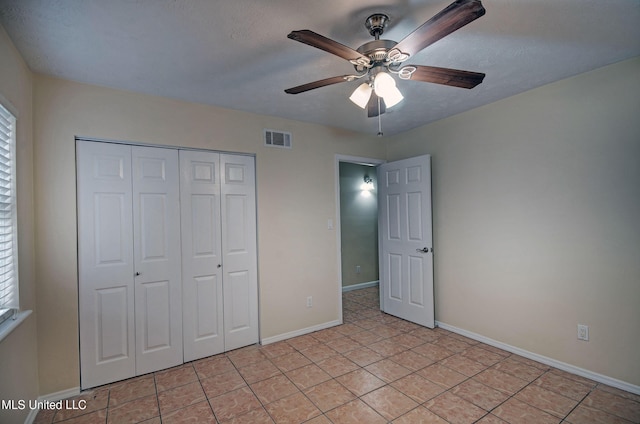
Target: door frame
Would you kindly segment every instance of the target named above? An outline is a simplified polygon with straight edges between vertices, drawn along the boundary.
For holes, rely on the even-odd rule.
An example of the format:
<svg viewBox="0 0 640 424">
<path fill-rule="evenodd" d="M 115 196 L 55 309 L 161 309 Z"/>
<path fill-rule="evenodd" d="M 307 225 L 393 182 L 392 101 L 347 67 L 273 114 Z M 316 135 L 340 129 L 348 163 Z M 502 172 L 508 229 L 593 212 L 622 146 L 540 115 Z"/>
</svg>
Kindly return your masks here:
<svg viewBox="0 0 640 424">
<path fill-rule="evenodd" d="M 368 158 L 364 157 L 336 154 L 335 157 L 335 178 L 336 212 L 336 221 L 333 226 L 334 226 L 336 232 L 337 250 L 337 277 L 338 285 L 337 289 L 338 293 L 338 302 L 340 315 L 339 320 L 340 324 L 343 324 L 342 286 L 342 240 L 340 223 L 341 219 L 340 188 L 340 163 L 343 162 L 352 163 L 369 166 L 376 167 L 388 161 L 382 159 Z"/>
</svg>

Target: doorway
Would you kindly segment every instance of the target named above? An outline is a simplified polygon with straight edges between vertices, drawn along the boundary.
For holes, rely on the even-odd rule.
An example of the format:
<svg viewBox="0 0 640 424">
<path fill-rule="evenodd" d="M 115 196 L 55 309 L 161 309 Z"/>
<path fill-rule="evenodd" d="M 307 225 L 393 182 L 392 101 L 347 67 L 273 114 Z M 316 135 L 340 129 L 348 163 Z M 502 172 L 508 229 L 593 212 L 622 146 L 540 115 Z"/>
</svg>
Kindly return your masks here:
<svg viewBox="0 0 640 424">
<path fill-rule="evenodd" d="M 379 301 L 379 309 L 394 316 L 431 328 L 435 325 L 433 278 L 433 250 L 431 208 L 431 155 L 425 155 L 386 163 L 385 161 L 336 155 L 336 181 L 338 229 L 338 243 L 340 282 L 339 302 L 341 315 L 340 322 L 345 322 L 345 303 L 350 300 L 342 294 L 352 288 L 362 288 L 371 292 L 370 286 L 376 285 L 375 293 Z M 351 279 L 353 271 L 358 276 L 363 270 L 356 262 L 363 259 L 362 250 L 370 254 L 378 248 L 379 272 L 377 282 L 367 282 L 360 278 Z M 362 234 L 357 235 L 358 239 L 349 239 L 348 225 L 368 225 L 366 217 L 374 217 L 382 234 L 372 241 Z M 376 206 L 374 211 L 362 212 L 367 197 L 381 198 L 383 205 L 379 214 L 377 202 L 370 201 Z M 376 190 L 375 178 L 371 176 L 375 170 L 382 180 Z M 373 187 L 367 187 L 366 183 L 373 183 Z M 350 219 L 349 214 L 354 214 L 355 218 Z M 358 205 L 345 205 L 350 202 Z M 362 239 L 364 246 L 359 246 Z"/>
<path fill-rule="evenodd" d="M 339 274 L 340 321 L 344 323 L 343 294 L 360 289 L 377 290 L 378 284 L 378 223 L 376 167 L 386 161 L 377 159 L 350 156 L 336 155 L 337 234 Z M 371 180 L 368 185 L 365 180 Z"/>
</svg>

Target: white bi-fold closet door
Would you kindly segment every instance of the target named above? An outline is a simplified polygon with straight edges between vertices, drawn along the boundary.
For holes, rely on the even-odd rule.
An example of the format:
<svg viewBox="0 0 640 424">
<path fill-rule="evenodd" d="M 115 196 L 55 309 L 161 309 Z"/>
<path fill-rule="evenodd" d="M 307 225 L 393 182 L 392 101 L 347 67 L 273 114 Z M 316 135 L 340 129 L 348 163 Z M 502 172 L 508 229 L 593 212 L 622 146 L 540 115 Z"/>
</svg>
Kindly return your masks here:
<svg viewBox="0 0 640 424">
<path fill-rule="evenodd" d="M 254 157 L 197 151 L 180 151 L 183 278 L 184 360 L 189 361 L 258 342 L 257 265 L 256 242 L 255 168 Z"/>
<path fill-rule="evenodd" d="M 174 366 L 181 363 L 258 342 L 254 158 L 246 156 L 109 143 L 77 141 L 77 171 L 81 385 L 83 389 Z"/>
</svg>

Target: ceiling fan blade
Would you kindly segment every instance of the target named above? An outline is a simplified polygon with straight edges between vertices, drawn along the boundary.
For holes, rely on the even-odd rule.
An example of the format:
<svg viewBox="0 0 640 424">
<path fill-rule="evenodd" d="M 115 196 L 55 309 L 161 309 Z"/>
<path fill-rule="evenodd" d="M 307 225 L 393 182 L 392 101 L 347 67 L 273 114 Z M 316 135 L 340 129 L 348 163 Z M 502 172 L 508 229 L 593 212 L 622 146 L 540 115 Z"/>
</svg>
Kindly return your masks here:
<svg viewBox="0 0 640 424">
<path fill-rule="evenodd" d="M 448 6 L 419 27 L 414 31 L 398 43 L 395 48 L 402 52 L 410 55 L 414 55 L 423 49 L 476 19 L 484 15 L 486 11 L 482 5 L 480 0 L 457 0 Z"/>
<path fill-rule="evenodd" d="M 318 48 L 347 60 L 355 64 L 358 63 L 364 63 L 369 64 L 370 60 L 357 51 L 347 46 L 309 30 L 301 30 L 297 31 L 293 31 L 288 34 L 288 38 Z"/>
<path fill-rule="evenodd" d="M 367 114 L 369 118 L 378 116 L 386 112 L 386 106 L 383 99 L 375 94 L 375 92 L 372 92 L 369 101 L 367 105 Z M 379 98 L 379 103 L 377 102 Z"/>
<path fill-rule="evenodd" d="M 428 66 L 410 65 L 407 67 L 412 67 L 417 69 L 411 74 L 410 80 L 434 83 L 470 89 L 478 85 L 483 81 L 486 74 L 482 73 L 453 69 Z"/>
<path fill-rule="evenodd" d="M 337 76 L 324 79 L 312 82 L 283 90 L 289 94 L 298 94 L 304 92 L 322 87 L 339 83 L 348 81 L 348 74 L 343 76 Z"/>
</svg>

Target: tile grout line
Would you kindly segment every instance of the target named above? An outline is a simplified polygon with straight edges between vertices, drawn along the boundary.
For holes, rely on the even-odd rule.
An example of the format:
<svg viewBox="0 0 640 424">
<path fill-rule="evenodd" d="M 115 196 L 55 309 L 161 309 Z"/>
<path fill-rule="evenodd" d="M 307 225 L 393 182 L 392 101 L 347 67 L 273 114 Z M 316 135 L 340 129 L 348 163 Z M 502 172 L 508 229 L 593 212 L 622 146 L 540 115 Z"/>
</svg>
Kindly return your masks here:
<svg viewBox="0 0 640 424">
<path fill-rule="evenodd" d="M 194 365 L 194 371 L 195 373 L 201 388 L 202 389 L 204 394 L 205 394 L 205 398 L 209 407 L 211 410 L 215 420 L 217 424 L 219 421 L 217 417 L 211 401 L 207 395 L 205 390 L 202 384 L 202 379 L 198 373 Z M 192 361 L 192 363 L 194 362 L 196 361 Z"/>
</svg>

